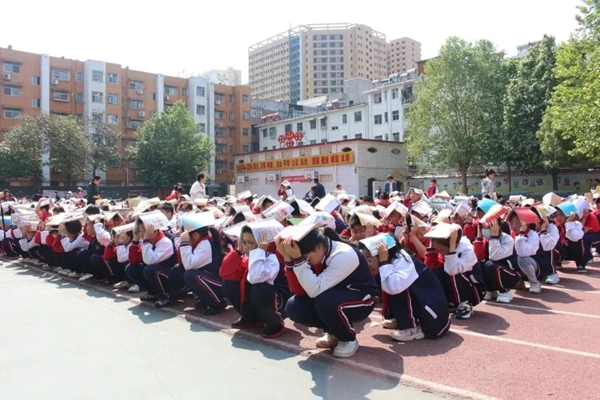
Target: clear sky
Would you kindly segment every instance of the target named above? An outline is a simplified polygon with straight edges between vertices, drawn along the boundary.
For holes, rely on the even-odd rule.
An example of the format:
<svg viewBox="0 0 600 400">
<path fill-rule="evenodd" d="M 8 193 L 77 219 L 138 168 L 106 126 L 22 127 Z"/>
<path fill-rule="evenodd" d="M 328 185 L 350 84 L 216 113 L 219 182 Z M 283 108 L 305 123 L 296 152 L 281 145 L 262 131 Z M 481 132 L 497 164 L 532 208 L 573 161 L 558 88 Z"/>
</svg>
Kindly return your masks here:
<svg viewBox="0 0 600 400">
<path fill-rule="evenodd" d="M 343 1 L 303 0 L 296 2 L 279 2 L 263 0 L 245 1 L 240 0 L 220 1 L 105 0 L 96 2 L 65 0 L 60 2 L 41 0 L 7 1 L 0 1 L 0 14 L 4 15 L 0 24 L 0 48 L 12 45 L 14 49 L 80 60 L 95 59 L 117 63 L 137 70 L 186 76 L 212 69 L 223 69 L 232 66 L 243 71 L 243 81 L 247 82 L 247 55 L 249 46 L 300 24 L 335 22 L 363 23 L 385 34 L 388 40 L 408 36 L 422 42 L 422 59 L 435 56 L 446 38 L 455 35 L 471 41 L 487 38 L 510 55 L 515 54 L 517 45 L 541 39 L 544 33 L 554 35 L 559 42 L 566 40 L 577 27 L 575 17 L 580 0 L 431 0 Z"/>
</svg>

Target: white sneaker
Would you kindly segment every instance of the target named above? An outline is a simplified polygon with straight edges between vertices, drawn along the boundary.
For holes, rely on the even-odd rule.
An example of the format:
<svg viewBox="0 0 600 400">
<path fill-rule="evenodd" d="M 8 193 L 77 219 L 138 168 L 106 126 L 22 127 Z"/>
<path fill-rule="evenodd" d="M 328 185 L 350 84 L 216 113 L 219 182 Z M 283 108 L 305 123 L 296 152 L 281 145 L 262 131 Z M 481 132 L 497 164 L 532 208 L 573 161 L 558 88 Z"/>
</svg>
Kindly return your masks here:
<svg viewBox="0 0 600 400">
<path fill-rule="evenodd" d="M 354 355 L 359 348 L 359 344 L 357 340 L 351 341 L 340 341 L 334 349 L 333 356 L 337 358 L 348 358 Z"/>
<path fill-rule="evenodd" d="M 48 271 L 52 270 L 52 267 L 48 266 L 49 265 L 45 264 L 43 266 L 42 264 L 42 269 L 46 271 Z"/>
<path fill-rule="evenodd" d="M 390 333 L 390 337 L 394 340 L 402 342 L 407 342 L 409 341 L 423 339 L 425 336 L 422 331 L 420 327 L 412 328 L 402 330 L 397 330 Z"/>
<path fill-rule="evenodd" d="M 471 318 L 474 313 L 473 306 L 467 301 L 463 301 L 465 302 L 460 303 L 456 310 L 455 315 L 457 319 L 467 319 Z"/>
<path fill-rule="evenodd" d="M 84 276 L 83 273 L 72 272 L 67 275 L 67 276 L 71 278 L 80 278 Z"/>
<path fill-rule="evenodd" d="M 129 293 L 139 293 L 140 291 L 139 285 L 135 284 L 131 286 L 130 286 L 128 290 Z"/>
<path fill-rule="evenodd" d="M 496 299 L 496 302 L 503 303 L 509 303 L 511 302 L 513 298 L 512 294 L 510 290 L 506 291 L 508 292 L 503 293 L 499 293 Z"/>
<path fill-rule="evenodd" d="M 386 329 L 397 329 L 397 323 L 395 318 L 391 319 L 387 319 L 383 320 L 382 325 L 383 328 Z"/>
<path fill-rule="evenodd" d="M 529 292 L 532 293 L 538 294 L 541 293 L 542 289 L 541 288 L 541 284 L 540 282 L 534 283 L 530 282 Z"/>
<path fill-rule="evenodd" d="M 338 344 L 338 340 L 334 335 L 327 333 L 325 333 L 323 337 L 317 339 L 316 343 L 316 347 L 319 348 L 333 348 L 337 346 Z"/>
<path fill-rule="evenodd" d="M 131 287 L 132 286 L 129 282 L 125 281 L 121 281 L 113 285 L 113 288 L 118 289 L 127 289 Z"/>
<path fill-rule="evenodd" d="M 64 276 L 68 276 L 70 274 L 74 272 L 69 269 L 61 269 L 63 270 L 59 271 L 59 274 Z"/>
<path fill-rule="evenodd" d="M 592 253 L 593 257 L 600 257 L 600 254 L 595 251 Z"/>
<path fill-rule="evenodd" d="M 546 278 L 545 283 L 550 284 L 558 284 L 560 281 L 558 274 L 551 274 Z"/>
<path fill-rule="evenodd" d="M 84 282 L 92 279 L 93 278 L 93 274 L 91 274 L 87 273 L 89 274 L 85 274 L 79 278 L 79 280 L 80 282 Z"/>
</svg>

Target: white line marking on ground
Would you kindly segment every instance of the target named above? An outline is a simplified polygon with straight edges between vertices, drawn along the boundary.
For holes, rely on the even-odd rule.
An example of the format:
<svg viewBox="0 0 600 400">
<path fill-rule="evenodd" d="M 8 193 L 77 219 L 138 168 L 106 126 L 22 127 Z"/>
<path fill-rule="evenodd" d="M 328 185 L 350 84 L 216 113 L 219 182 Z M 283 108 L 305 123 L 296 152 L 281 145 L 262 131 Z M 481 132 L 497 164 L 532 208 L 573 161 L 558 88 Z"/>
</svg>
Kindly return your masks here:
<svg viewBox="0 0 600 400">
<path fill-rule="evenodd" d="M 514 344 L 537 348 L 564 353 L 576 355 L 596 359 L 600 359 L 600 354 L 586 352 L 568 349 L 540 344 L 523 341 L 519 340 L 487 335 L 462 329 L 457 329 L 453 327 L 450 330 L 457 333 L 504 342 Z"/>
<path fill-rule="evenodd" d="M 529 310 L 538 311 L 555 314 L 583 317 L 595 319 L 600 319 L 600 315 L 595 315 L 580 313 L 564 311 L 557 310 L 538 307 L 527 306 L 515 304 L 510 304 L 493 302 L 488 300 L 489 301 L 485 301 L 486 304 L 494 307 L 505 308 L 512 308 Z"/>
</svg>

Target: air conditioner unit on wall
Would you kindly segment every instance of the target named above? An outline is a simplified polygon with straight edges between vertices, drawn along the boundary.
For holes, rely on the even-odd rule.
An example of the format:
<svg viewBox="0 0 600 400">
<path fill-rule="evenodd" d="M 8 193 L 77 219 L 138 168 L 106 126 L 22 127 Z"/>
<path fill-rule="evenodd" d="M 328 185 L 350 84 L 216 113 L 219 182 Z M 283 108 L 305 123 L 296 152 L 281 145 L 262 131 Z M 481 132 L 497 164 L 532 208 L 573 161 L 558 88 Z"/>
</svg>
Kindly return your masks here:
<svg viewBox="0 0 600 400">
<path fill-rule="evenodd" d="M 245 179 L 246 177 L 242 175 L 238 176 L 237 177 L 237 183 L 245 183 Z"/>
<path fill-rule="evenodd" d="M 139 89 L 137 91 L 138 96 L 139 95 L 143 94 L 143 90 Z"/>
<path fill-rule="evenodd" d="M 2 76 L 3 80 L 7 80 L 7 81 L 11 80 L 11 74 L 3 74 Z"/>
<path fill-rule="evenodd" d="M 53 85 L 58 85 L 59 81 L 60 80 L 54 79 L 51 81 L 52 86 Z"/>
<path fill-rule="evenodd" d="M 318 172 L 316 171 L 304 171 L 304 178 L 307 179 L 313 179 L 318 178 Z"/>
<path fill-rule="evenodd" d="M 220 123 L 216 123 L 217 128 L 218 127 L 222 127 L 223 125 L 223 124 L 219 122 Z"/>
<path fill-rule="evenodd" d="M 145 117 L 145 112 L 143 111 L 139 111 L 138 114 L 139 117 Z"/>
</svg>

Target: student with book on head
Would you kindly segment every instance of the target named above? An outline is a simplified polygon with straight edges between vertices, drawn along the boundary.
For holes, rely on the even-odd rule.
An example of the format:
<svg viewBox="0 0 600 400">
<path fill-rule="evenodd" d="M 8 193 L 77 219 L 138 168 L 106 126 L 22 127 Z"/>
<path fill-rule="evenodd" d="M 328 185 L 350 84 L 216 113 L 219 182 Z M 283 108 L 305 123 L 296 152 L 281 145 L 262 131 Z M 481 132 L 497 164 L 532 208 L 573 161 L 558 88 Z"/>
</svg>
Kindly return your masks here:
<svg viewBox="0 0 600 400">
<path fill-rule="evenodd" d="M 182 225 L 185 230 L 181 235 L 181 243 L 178 256 L 180 264 L 184 270 L 183 279 L 185 283 L 200 300 L 195 303 L 195 308 L 200 310 L 206 315 L 212 315 L 222 312 L 226 306 L 222 286 L 222 280 L 219 276 L 219 270 L 223 258 L 220 234 L 213 226 L 215 222 L 214 215 L 210 212 L 203 212 L 182 217 Z"/>
<path fill-rule="evenodd" d="M 62 270 L 59 274 L 74 278 L 81 278 L 83 275 L 83 271 L 78 256 L 79 252 L 89 247 L 90 243 L 84 236 L 82 233 L 82 224 L 80 220 L 71 218 L 66 220 L 59 225 L 57 232 L 60 244 L 64 252 L 62 264 Z M 58 243 L 54 245 L 58 247 Z"/>
<path fill-rule="evenodd" d="M 582 273 L 587 273 L 586 265 L 590 260 L 589 255 L 586 254 L 583 241 L 584 234 L 584 230 L 583 226 L 579 220 L 577 208 L 570 202 L 567 201 L 556 205 L 556 209 L 555 218 L 564 230 L 564 239 L 562 244 L 561 255 L 563 260 L 570 260 L 574 261 L 577 267 L 577 272 Z"/>
<path fill-rule="evenodd" d="M 381 234 L 359 241 L 359 247 L 366 258 L 374 274 L 380 277 L 382 289 L 383 315 L 388 324 L 383 327 L 395 330 L 389 334 L 393 340 L 404 342 L 426 338 L 436 339 L 446 333 L 450 326 L 448 304 L 444 290 L 436 275 L 420 261 L 410 256 L 394 238 L 388 234 Z"/>
<path fill-rule="evenodd" d="M 331 228 L 318 228 L 314 225 L 302 225 L 284 228 L 276 240 L 277 250 L 284 258 L 286 266 L 286 274 L 290 288 L 294 294 L 288 301 L 285 310 L 291 320 L 309 327 L 316 327 L 325 331 L 325 335 L 316 341 L 317 347 L 334 349 L 333 356 L 343 358 L 353 356 L 359 347 L 352 323 L 367 319 L 374 308 L 374 297 L 379 296 L 379 290 L 365 258 L 357 248 L 341 240 Z"/>
<path fill-rule="evenodd" d="M 262 336 L 266 338 L 275 338 L 280 336 L 286 331 L 283 322 L 285 316 L 283 310 L 290 296 L 290 292 L 284 272 L 283 258 L 276 253 L 274 238 L 284 227 L 274 219 L 269 219 L 245 225 L 241 230 L 236 249 L 228 253 L 224 260 L 219 272 L 223 280 L 223 291 L 226 297 L 241 316 L 238 320 L 232 323 L 232 328 L 243 329 L 254 327 L 263 327 Z"/>
<path fill-rule="evenodd" d="M 529 208 L 521 207 L 514 207 L 507 216 L 507 220 L 515 237 L 515 250 L 517 254 L 518 265 L 524 280 L 528 280 L 530 285 L 529 292 L 537 294 L 542 292 L 540 279 L 542 271 L 547 271 L 549 268 L 550 258 L 540 245 L 540 237 L 536 230 L 536 225 L 539 221 L 539 217 Z"/>
</svg>

